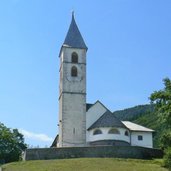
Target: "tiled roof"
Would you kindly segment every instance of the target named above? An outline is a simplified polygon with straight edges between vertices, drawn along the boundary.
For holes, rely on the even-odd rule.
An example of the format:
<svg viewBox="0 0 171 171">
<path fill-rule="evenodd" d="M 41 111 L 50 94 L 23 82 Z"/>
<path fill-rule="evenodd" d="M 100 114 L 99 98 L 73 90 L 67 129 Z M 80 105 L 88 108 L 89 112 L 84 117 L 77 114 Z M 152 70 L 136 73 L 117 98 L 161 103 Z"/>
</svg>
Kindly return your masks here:
<svg viewBox="0 0 171 171">
<path fill-rule="evenodd" d="M 147 128 L 137 124 L 133 123 L 129 121 L 122 121 L 122 122 L 129 130 L 134 131 L 148 132 L 154 132 L 154 130 Z"/>
<path fill-rule="evenodd" d="M 88 128 L 88 130 L 95 129 L 93 128 L 108 127 L 117 127 L 126 128 L 124 124 L 112 113 L 108 110 L 95 122 L 95 123 Z"/>
<path fill-rule="evenodd" d="M 87 47 L 79 30 L 76 23 L 74 18 L 74 14 L 72 14 L 72 19 L 67 35 L 63 44 L 63 46 L 71 47 L 76 48 L 86 49 L 87 51 Z"/>
</svg>

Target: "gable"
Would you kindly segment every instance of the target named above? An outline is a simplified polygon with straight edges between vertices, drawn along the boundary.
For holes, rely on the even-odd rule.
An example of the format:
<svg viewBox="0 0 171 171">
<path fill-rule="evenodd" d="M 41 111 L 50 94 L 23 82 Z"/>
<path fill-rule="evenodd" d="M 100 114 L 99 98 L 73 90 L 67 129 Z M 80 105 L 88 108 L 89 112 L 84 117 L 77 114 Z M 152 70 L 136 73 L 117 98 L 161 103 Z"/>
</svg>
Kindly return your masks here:
<svg viewBox="0 0 171 171">
<path fill-rule="evenodd" d="M 99 101 L 97 101 L 97 102 L 90 106 L 89 107 L 86 113 L 86 129 L 87 129 L 102 116 L 108 109 Z"/>
<path fill-rule="evenodd" d="M 126 128 L 124 124 L 112 113 L 108 110 L 99 118 L 99 119 L 88 128 L 88 130 L 96 128 L 105 127 L 115 127 Z"/>
</svg>

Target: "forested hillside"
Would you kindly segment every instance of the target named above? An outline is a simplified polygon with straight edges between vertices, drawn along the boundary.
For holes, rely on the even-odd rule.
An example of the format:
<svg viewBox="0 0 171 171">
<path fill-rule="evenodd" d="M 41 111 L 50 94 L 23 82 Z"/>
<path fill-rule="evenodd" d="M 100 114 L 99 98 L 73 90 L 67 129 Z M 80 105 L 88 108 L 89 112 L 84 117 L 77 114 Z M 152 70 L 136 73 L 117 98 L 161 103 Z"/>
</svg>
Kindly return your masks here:
<svg viewBox="0 0 171 171">
<path fill-rule="evenodd" d="M 142 115 L 153 112 L 154 110 L 154 105 L 147 104 L 145 105 L 140 105 L 133 107 L 122 110 L 116 111 L 114 113 L 119 119 L 124 120 L 132 120 L 137 118 L 141 116 Z"/>
<path fill-rule="evenodd" d="M 127 120 L 141 125 L 155 130 L 154 137 L 154 147 L 159 147 L 159 140 L 162 130 L 163 126 L 158 118 L 157 114 L 155 114 L 154 109 L 154 105 L 146 104 L 148 105 L 140 105 L 130 108 L 118 111 L 115 111 L 114 113 L 119 119 L 123 120 Z"/>
</svg>

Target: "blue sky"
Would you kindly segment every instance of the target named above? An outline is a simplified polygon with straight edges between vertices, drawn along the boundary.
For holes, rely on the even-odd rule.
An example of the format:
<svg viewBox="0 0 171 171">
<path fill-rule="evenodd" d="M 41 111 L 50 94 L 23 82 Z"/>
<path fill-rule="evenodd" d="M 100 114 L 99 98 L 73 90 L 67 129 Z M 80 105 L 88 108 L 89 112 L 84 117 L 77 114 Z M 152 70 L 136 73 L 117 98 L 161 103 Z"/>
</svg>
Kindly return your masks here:
<svg viewBox="0 0 171 171">
<path fill-rule="evenodd" d="M 161 89 L 163 86 L 162 79 L 166 77 L 171 78 L 171 10 L 171 0 L 110 0 L 106 1 L 102 0 L 88 0 L 84 1 L 76 0 L 8 0 L 0 0 L 0 76 L 1 80 L 0 85 L 0 122 L 11 128 L 18 128 L 25 136 L 27 143 L 33 146 L 39 146 L 43 147 L 50 144 L 57 133 L 58 113 L 59 58 L 58 57 L 60 48 L 64 40 L 71 21 L 71 11 L 75 10 L 75 17 L 77 24 L 88 47 L 87 58 L 87 102 L 94 103 L 97 99 L 103 103 L 112 111 L 149 103 L 148 98 L 153 91 Z"/>
</svg>

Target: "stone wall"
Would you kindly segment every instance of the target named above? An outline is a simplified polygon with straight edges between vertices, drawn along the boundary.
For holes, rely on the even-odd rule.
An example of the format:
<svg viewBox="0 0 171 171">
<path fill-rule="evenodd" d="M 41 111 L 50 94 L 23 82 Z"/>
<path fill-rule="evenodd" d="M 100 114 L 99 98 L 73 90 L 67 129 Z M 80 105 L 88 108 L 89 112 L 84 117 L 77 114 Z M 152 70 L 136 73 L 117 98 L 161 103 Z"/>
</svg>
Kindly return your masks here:
<svg viewBox="0 0 171 171">
<path fill-rule="evenodd" d="M 58 159 L 76 158 L 93 157 L 103 157 L 122 158 L 126 158 L 145 159 L 160 158 L 163 156 L 163 152 L 161 150 L 157 149 L 146 148 L 142 147 L 126 146 L 98 146 L 94 147 L 78 147 L 58 148 L 46 148 L 28 149 L 26 150 L 24 159 L 27 160 L 39 160 Z"/>
</svg>

